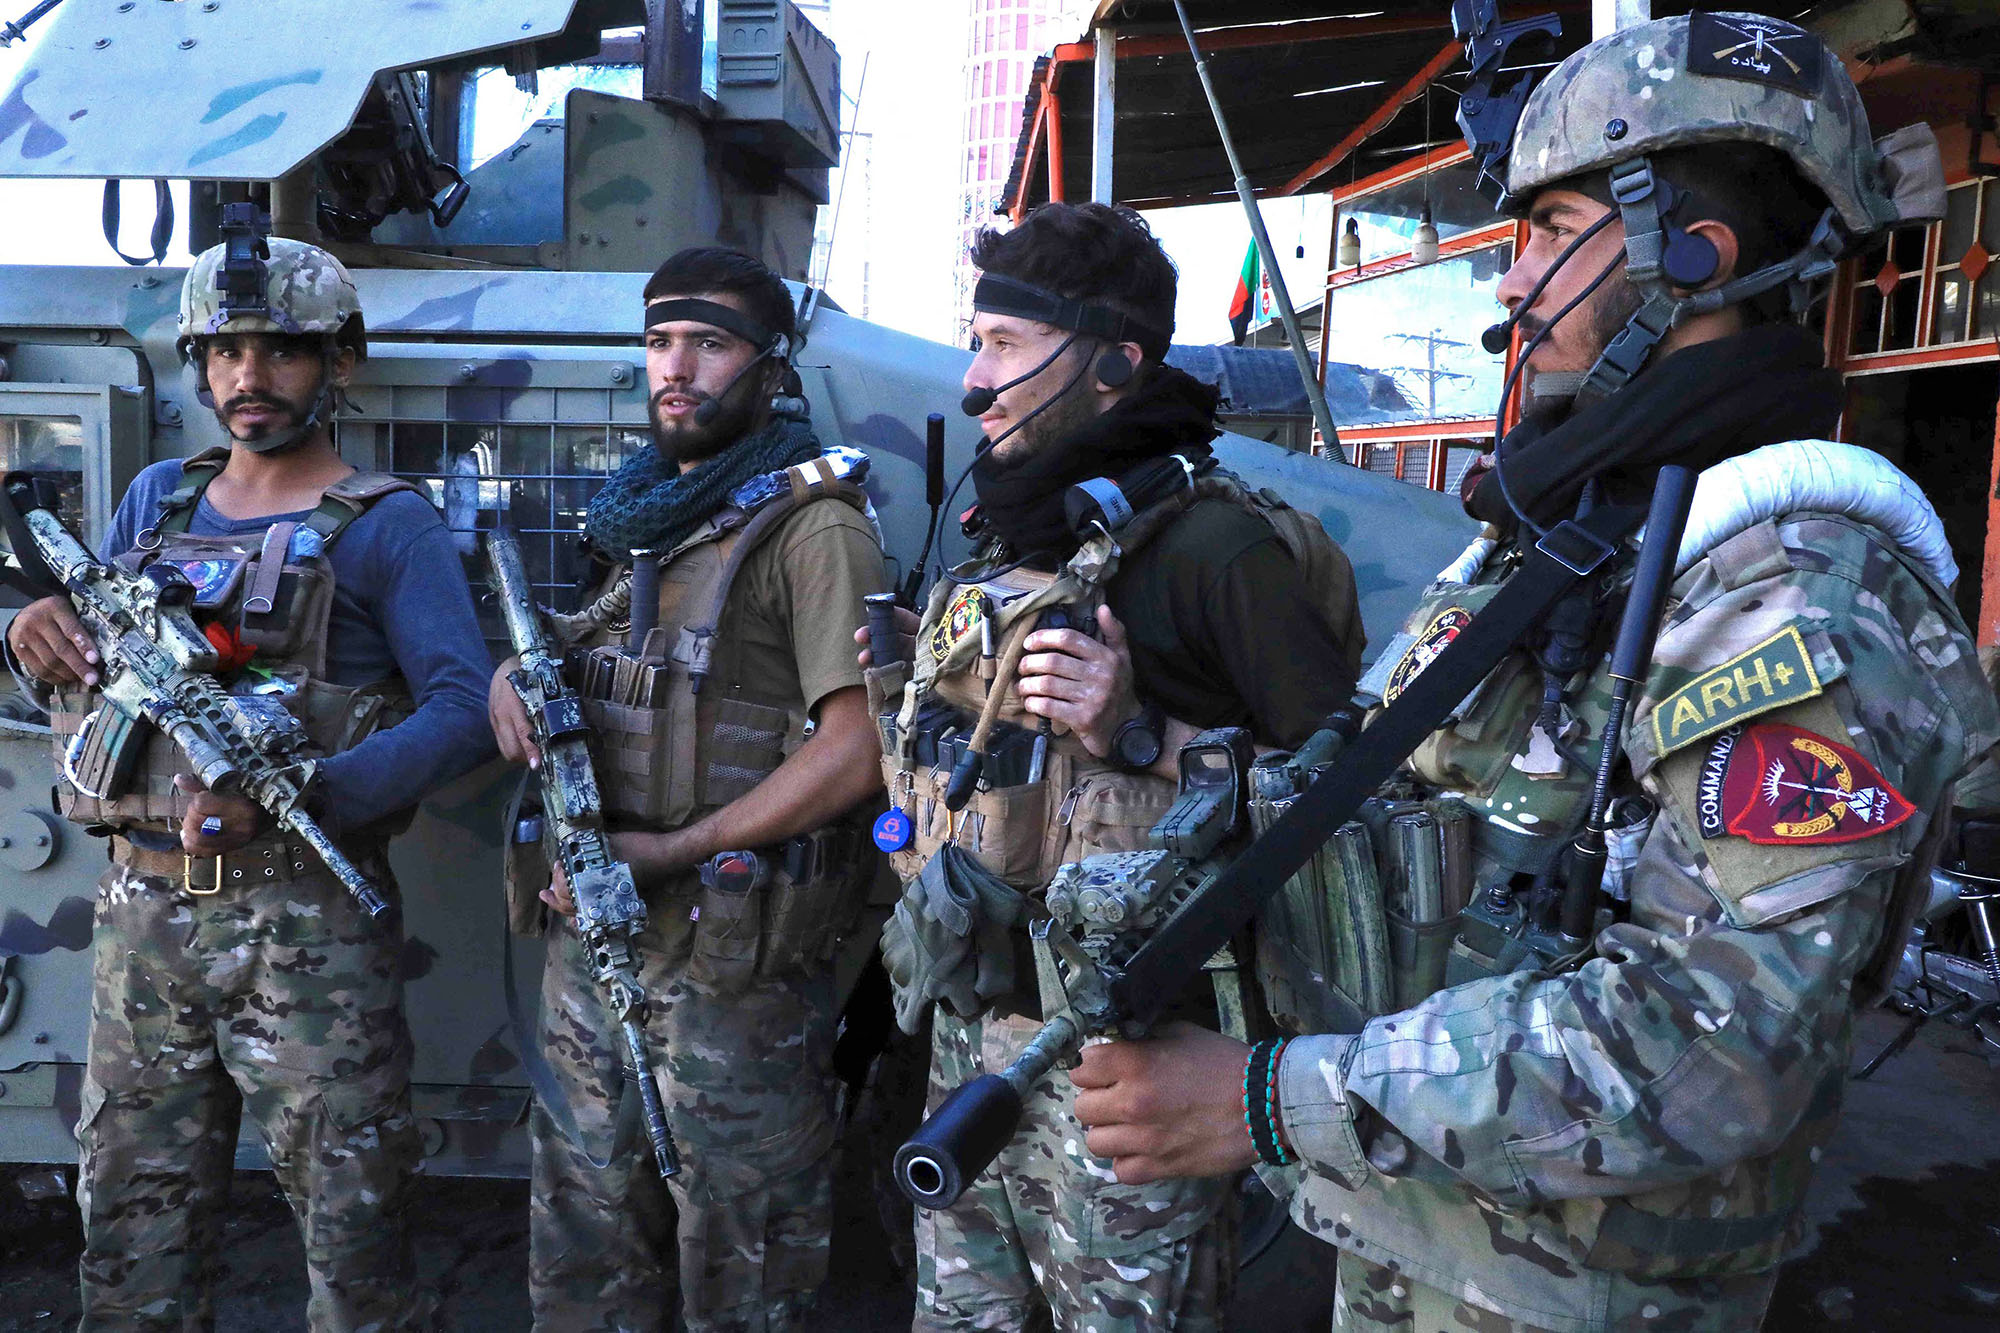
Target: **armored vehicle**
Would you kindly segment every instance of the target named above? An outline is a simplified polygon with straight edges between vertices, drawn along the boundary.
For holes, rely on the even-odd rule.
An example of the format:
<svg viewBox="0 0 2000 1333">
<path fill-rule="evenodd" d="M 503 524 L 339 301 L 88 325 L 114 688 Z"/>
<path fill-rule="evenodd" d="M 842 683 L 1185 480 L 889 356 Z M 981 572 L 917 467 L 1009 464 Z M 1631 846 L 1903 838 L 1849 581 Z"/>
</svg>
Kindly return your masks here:
<svg viewBox="0 0 2000 1333">
<path fill-rule="evenodd" d="M 838 54 L 788 0 L 299 0 L 67 0 L 40 19 L 39 43 L 0 103 L 0 176 L 189 181 L 190 252 L 214 244 L 222 206 L 248 200 L 269 208 L 276 232 L 332 248 L 357 276 L 371 343 L 338 431 L 348 461 L 418 480 L 448 516 L 472 560 L 477 516 L 509 497 L 532 577 L 550 605 L 573 605 L 581 515 L 603 476 L 647 440 L 639 291 L 660 258 L 687 243 L 732 244 L 794 280 L 809 341 L 800 367 L 818 436 L 871 454 L 868 484 L 894 561 L 915 560 L 926 526 L 924 416 L 944 411 L 949 472 L 969 463 L 977 425 L 955 410 L 969 353 L 855 320 L 806 282 L 816 214 L 841 146 Z M 174 348 L 180 268 L 0 267 L 0 466 L 59 479 L 65 518 L 94 544 L 138 470 L 224 441 Z M 393 853 L 406 900 L 408 1011 L 417 1041 L 416 1098 L 437 1173 L 505 1174 L 525 1169 L 525 1087 L 508 1030 L 501 978 L 507 949 L 528 992 L 540 972 L 538 943 L 507 940 L 498 888 L 503 807 L 518 777 L 496 763 L 441 791 Z M 0 1159 L 70 1161 L 89 1011 L 93 886 L 107 859 L 99 842 L 51 814 L 50 732 L 26 695 L 0 686 Z M 1470 537 L 1469 523 L 1439 495 L 1234 435 L 1218 447 L 1230 467 L 1318 515 L 1353 558 L 1371 639 L 1379 646 L 1416 592 Z M 577 85 L 552 116 L 476 167 L 460 151 L 481 90 L 575 76 L 580 67 L 630 94 Z M 239 1149 L 243 1165 L 263 1164 L 254 1139 Z M 869 950 L 866 930 L 854 938 L 855 972 Z M 485 623 L 496 647 L 503 631 L 490 606 Z M 943 557 L 962 555 L 964 543 L 948 532 Z"/>
</svg>

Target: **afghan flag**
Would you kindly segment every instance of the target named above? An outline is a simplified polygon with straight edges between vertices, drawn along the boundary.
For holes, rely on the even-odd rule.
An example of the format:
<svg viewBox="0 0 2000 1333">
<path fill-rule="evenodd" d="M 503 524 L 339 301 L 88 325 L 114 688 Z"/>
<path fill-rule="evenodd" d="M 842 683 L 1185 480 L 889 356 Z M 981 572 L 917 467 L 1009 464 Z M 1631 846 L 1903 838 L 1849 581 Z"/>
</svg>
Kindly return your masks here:
<svg viewBox="0 0 2000 1333">
<path fill-rule="evenodd" d="M 1258 296 L 1261 285 L 1259 253 L 1253 236 L 1242 266 L 1229 310 L 1229 319 L 1235 345 L 1241 346 L 1246 338 L 1258 301 Z"/>
</svg>

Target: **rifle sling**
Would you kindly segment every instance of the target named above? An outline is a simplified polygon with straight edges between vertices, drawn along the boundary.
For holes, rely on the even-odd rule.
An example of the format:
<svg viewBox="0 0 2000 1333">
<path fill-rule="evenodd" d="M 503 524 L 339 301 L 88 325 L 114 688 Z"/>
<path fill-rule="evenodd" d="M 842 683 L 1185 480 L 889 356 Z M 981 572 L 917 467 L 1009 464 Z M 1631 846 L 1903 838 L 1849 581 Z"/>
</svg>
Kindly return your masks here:
<svg viewBox="0 0 2000 1333">
<path fill-rule="evenodd" d="M 1268 901 L 1448 717 L 1473 682 L 1483 680 L 1564 595 L 1615 555 L 1619 544 L 1645 518 L 1643 509 L 1606 506 L 1552 528 L 1529 552 L 1522 566 L 1476 617 L 1339 756 L 1338 767 L 1311 785 L 1276 822 L 1206 886 L 1188 899 L 1137 951 L 1108 989 L 1119 1022 L 1149 1027 L 1218 950 L 1245 928 Z"/>
<path fill-rule="evenodd" d="M 523 1071 L 542 1110 L 569 1145 L 595 1169 L 603 1171 L 615 1163 L 633 1159 L 633 1151 L 642 1136 L 642 1112 L 639 1092 L 627 1075 L 621 1046 L 616 1046 L 611 1075 L 620 1088 L 610 1151 L 601 1159 L 592 1154 L 568 1098 L 542 1052 L 539 1031 L 529 1023 L 523 1011 L 516 984 L 511 926 L 504 903 L 501 949 L 503 964 L 503 988 L 511 1033 Z M 616 1040 L 607 1010 L 605 1032 Z M 561 947 L 554 938 L 546 938 L 548 949 Z"/>
</svg>

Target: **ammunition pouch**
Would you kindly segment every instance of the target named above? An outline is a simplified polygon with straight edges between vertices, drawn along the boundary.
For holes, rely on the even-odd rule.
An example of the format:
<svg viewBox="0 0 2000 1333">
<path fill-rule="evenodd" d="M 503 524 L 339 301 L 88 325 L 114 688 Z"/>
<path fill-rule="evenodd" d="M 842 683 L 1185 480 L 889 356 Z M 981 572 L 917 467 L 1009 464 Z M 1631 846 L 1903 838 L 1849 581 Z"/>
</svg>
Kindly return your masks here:
<svg viewBox="0 0 2000 1333">
<path fill-rule="evenodd" d="M 82 787 L 62 777 L 55 786 L 56 810 L 63 818 L 84 825 L 115 829 L 135 827 L 176 834 L 192 799 L 175 785 L 176 776 L 194 772 L 176 746 L 155 732 L 150 723 L 129 724 L 92 690 L 56 690 L 49 706 L 58 773 L 74 772 Z M 314 750 L 326 756 L 352 749 L 370 736 L 409 717 L 414 704 L 399 678 L 362 687 L 339 686 L 303 674 L 302 667 L 280 667 L 272 677 L 292 687 L 285 693 L 250 698 L 273 698 L 298 720 Z M 378 822 L 369 831 L 387 837 L 404 830 L 415 813 L 411 810 Z M 135 759 L 124 749 L 138 746 Z"/>
<path fill-rule="evenodd" d="M 772 773 L 803 740 L 805 717 L 787 710 L 728 695 L 719 681 L 711 693 L 695 694 L 686 663 L 677 658 L 659 661 L 600 652 L 598 660 L 623 660 L 656 705 L 639 705 L 584 691 L 583 714 L 591 729 L 600 793 L 606 816 L 647 828 L 678 828 L 747 794 Z M 647 672 L 657 673 L 658 686 L 649 689 L 643 684 Z M 611 672 L 600 668 L 582 674 L 609 679 Z"/>
<path fill-rule="evenodd" d="M 1033 734 L 1015 729 L 1009 738 L 998 727 L 986 772 L 998 776 L 997 784 L 984 779 L 955 816 L 944 804 L 952 766 L 964 743 L 961 736 L 928 743 L 936 766 L 906 767 L 892 757 L 883 761 L 890 802 L 910 818 L 913 832 L 908 845 L 891 855 L 892 869 L 906 882 L 920 873 L 943 846 L 954 845 L 973 856 L 987 870 L 1021 892 L 1038 893 L 1063 864 L 1101 853 L 1140 850 L 1148 845 L 1148 833 L 1177 797 L 1175 785 L 1155 776 L 1118 772 L 1076 748 L 1050 743 L 1041 782 L 1006 782 L 1010 776 L 1025 776 Z"/>
<path fill-rule="evenodd" d="M 1361 818 L 1342 826 L 1288 882 L 1257 921 L 1255 946 L 1258 980 L 1273 1020 L 1291 1032 L 1358 1032 L 1369 1018 L 1409 1007 L 1445 985 L 1446 962 L 1470 891 L 1472 816 L 1458 800 L 1444 797 L 1425 801 L 1377 798 L 1365 804 Z M 1259 790 L 1250 803 L 1253 826 L 1261 835 L 1297 797 L 1266 780 L 1274 765 L 1259 764 Z"/>
<path fill-rule="evenodd" d="M 772 979 L 796 974 L 827 963 L 858 919 L 875 861 L 860 832 L 843 821 L 755 853 L 758 874 L 737 882 L 720 876 L 700 881 L 694 906 L 689 978 L 724 995 L 741 993 L 757 978 Z"/>
</svg>

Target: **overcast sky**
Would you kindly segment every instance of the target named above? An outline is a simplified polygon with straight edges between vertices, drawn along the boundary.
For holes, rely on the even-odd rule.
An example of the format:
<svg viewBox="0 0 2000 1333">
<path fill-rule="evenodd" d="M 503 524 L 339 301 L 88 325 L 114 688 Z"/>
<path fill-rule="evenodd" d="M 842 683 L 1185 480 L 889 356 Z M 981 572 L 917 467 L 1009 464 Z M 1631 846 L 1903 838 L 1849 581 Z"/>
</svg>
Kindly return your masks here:
<svg viewBox="0 0 2000 1333">
<path fill-rule="evenodd" d="M 851 128 L 869 139 L 873 156 L 866 186 L 849 181 L 827 286 L 838 301 L 857 310 L 865 260 L 869 316 L 892 327 L 936 339 L 954 338 L 949 295 L 955 243 L 956 163 L 964 50 L 962 5 L 936 0 L 836 0 L 827 25 L 841 50 L 849 95 L 861 95 Z M 1228 340 L 1227 308 L 1250 236 L 1245 217 L 1234 203 L 1152 213 L 1151 221 L 1181 271 L 1177 341 L 1215 342 Z M 99 233 L 101 182 L 94 180 L 0 180 L 0 263 L 118 264 Z M 1317 301 L 1327 245 L 1325 196 L 1265 204 L 1267 224 L 1297 305 Z M 128 254 L 143 251 L 152 219 L 152 193 L 141 181 L 126 184 L 121 244 Z M 48 19 L 23 43 L 0 51 L 0 87 L 10 87 Z M 167 262 L 185 265 L 186 184 L 173 185 L 181 220 Z M 23 0 L 0 0 L 11 18 Z M 1196 104 L 1185 113 L 1207 119 L 1206 107 Z"/>
</svg>

